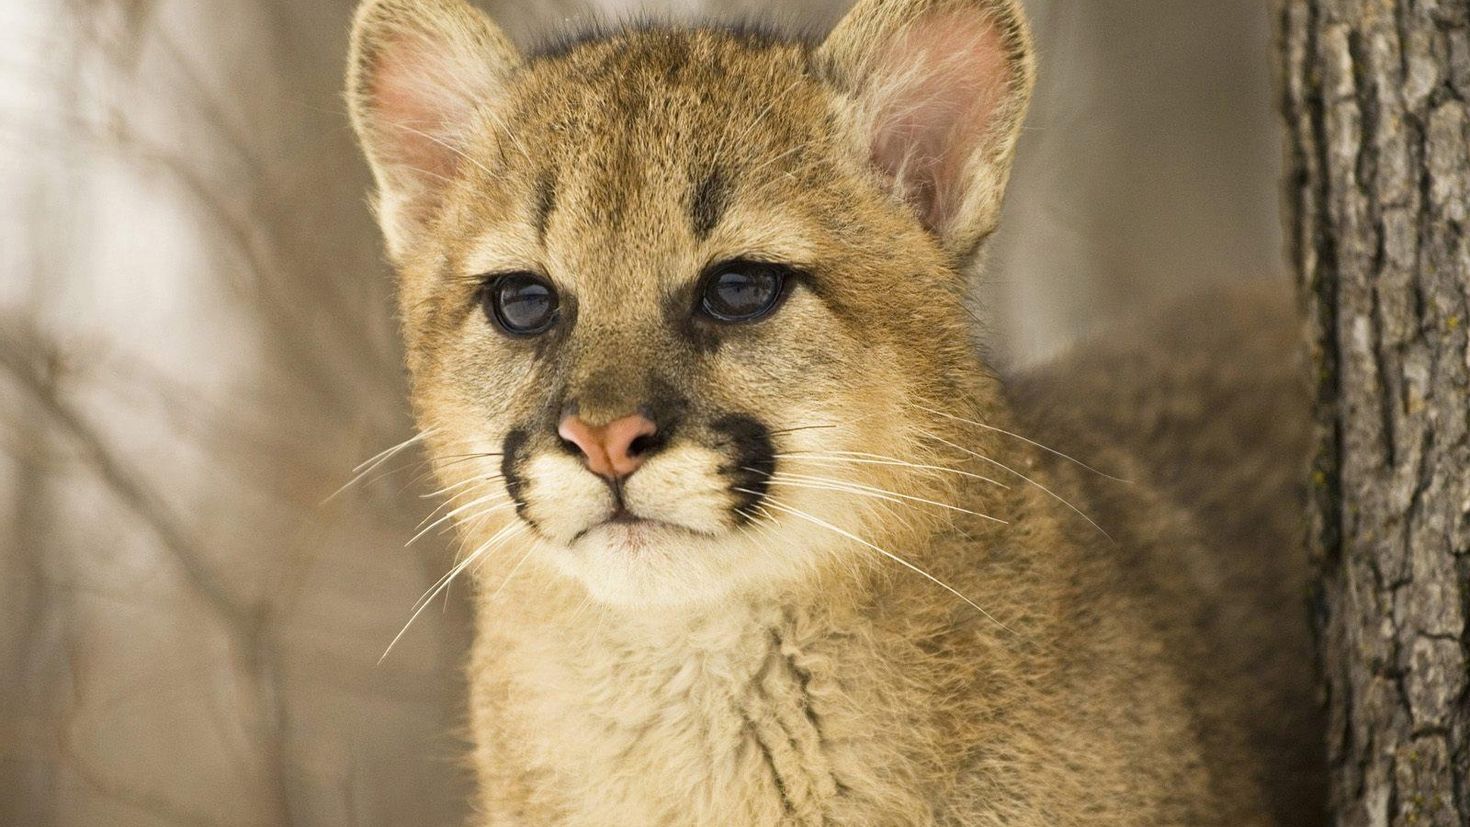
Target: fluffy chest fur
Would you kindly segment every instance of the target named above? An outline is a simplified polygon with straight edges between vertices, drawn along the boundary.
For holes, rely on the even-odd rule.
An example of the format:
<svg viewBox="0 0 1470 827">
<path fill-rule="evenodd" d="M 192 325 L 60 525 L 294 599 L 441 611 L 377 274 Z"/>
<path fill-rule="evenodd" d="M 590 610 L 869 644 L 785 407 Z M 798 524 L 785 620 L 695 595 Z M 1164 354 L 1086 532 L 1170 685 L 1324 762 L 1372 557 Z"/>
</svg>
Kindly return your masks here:
<svg viewBox="0 0 1470 827">
<path fill-rule="evenodd" d="M 582 613 L 576 624 L 533 627 L 510 620 L 514 638 L 493 631 L 482 638 L 475 661 L 477 730 L 495 732 L 481 746 L 497 765 L 510 769 L 488 792 L 491 811 L 520 814 L 526 823 L 607 824 L 814 824 L 862 821 L 886 812 L 885 823 L 928 823 L 932 813 L 914 784 L 916 764 L 927 760 L 925 742 L 933 736 L 932 710 L 895 702 L 912 699 L 902 679 L 889 674 L 869 630 L 841 631 L 830 620 L 770 604 L 736 604 L 716 615 L 684 619 L 607 617 L 599 609 Z M 504 617 L 484 618 L 487 629 L 506 628 Z"/>
</svg>

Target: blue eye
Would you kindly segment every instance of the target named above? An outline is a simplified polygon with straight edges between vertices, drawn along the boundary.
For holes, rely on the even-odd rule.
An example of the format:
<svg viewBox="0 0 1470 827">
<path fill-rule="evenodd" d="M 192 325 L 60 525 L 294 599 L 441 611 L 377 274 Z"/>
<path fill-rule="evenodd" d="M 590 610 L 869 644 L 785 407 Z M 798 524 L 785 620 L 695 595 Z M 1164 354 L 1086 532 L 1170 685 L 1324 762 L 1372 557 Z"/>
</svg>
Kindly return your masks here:
<svg viewBox="0 0 1470 827">
<path fill-rule="evenodd" d="M 559 303 L 557 294 L 553 286 L 543 278 L 534 274 L 522 272 L 496 276 L 483 288 L 482 303 L 487 317 L 503 332 L 516 337 L 526 337 L 538 335 L 550 329 L 556 322 Z"/>
<path fill-rule="evenodd" d="M 705 277 L 701 291 L 700 312 L 715 320 L 728 323 L 747 323 L 761 319 L 777 308 L 785 294 L 790 271 L 786 266 L 769 263 L 738 260 L 721 264 Z"/>
</svg>

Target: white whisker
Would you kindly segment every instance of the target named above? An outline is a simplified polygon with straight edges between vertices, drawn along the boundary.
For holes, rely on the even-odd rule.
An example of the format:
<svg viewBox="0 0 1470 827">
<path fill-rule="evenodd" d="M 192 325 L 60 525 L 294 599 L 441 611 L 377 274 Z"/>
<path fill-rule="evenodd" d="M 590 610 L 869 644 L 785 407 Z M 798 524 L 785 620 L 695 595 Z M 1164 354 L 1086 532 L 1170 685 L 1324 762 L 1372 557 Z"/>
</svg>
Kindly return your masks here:
<svg viewBox="0 0 1470 827">
<path fill-rule="evenodd" d="M 436 432 L 437 428 L 429 428 L 395 445 L 381 451 L 353 468 L 354 473 L 365 470 L 368 466 L 377 464 L 381 461 L 389 458 L 409 446 L 426 438 Z"/>
<path fill-rule="evenodd" d="M 464 559 L 459 561 L 414 603 L 413 609 L 417 609 L 431 601 L 434 594 L 456 576 L 474 560 L 486 552 L 492 545 L 496 546 L 515 533 L 520 523 L 512 522 L 504 526 L 493 534 Z"/>
<path fill-rule="evenodd" d="M 917 510 L 918 506 L 898 498 L 877 493 L 855 489 L 837 485 L 777 480 L 769 480 L 769 485 L 790 488 L 797 488 L 851 494 L 905 507 L 912 510 Z M 887 512 L 896 520 L 907 527 L 912 528 L 914 523 L 907 519 L 908 515 L 895 510 Z"/>
<path fill-rule="evenodd" d="M 508 495 L 502 492 L 494 492 L 473 500 L 450 511 L 416 533 L 404 546 L 408 547 L 438 526 L 452 519 L 465 511 L 498 499 L 508 499 Z M 505 502 L 487 509 L 482 513 L 492 513 L 514 503 Z"/>
<path fill-rule="evenodd" d="M 503 591 L 509 584 L 514 576 L 525 562 L 531 556 L 535 549 L 534 545 L 527 550 L 511 569 L 501 584 L 490 596 L 487 602 L 494 602 Z"/>
<path fill-rule="evenodd" d="M 831 531 L 878 553 L 928 580 L 963 601 L 1005 631 L 1016 634 L 1015 632 L 965 595 L 924 570 L 899 556 L 839 527 L 799 510 L 785 505 L 767 497 L 763 504 Z"/>
<path fill-rule="evenodd" d="M 459 574 L 480 557 L 503 544 L 526 527 L 524 523 L 511 523 L 497 532 L 464 560 L 457 564 L 434 584 L 416 603 L 409 619 L 390 643 L 379 660 L 380 665 L 422 612 L 440 592 L 447 588 Z"/>
<path fill-rule="evenodd" d="M 986 476 L 963 470 L 942 466 L 910 462 L 894 458 L 858 452 L 836 452 L 796 452 L 775 454 L 775 458 L 801 462 L 821 463 L 870 464 L 912 468 L 918 470 L 952 474 L 990 483 L 1005 489 L 1010 488 L 1003 483 Z"/>
<path fill-rule="evenodd" d="M 354 468 L 354 476 L 345 484 L 323 500 L 321 506 L 332 501 L 382 465 L 404 450 L 431 435 L 437 429 L 429 428 L 383 451 L 364 461 Z"/>
<path fill-rule="evenodd" d="M 869 494 L 887 500 L 904 503 L 910 502 L 923 504 L 967 514 L 1002 524 L 1008 524 L 1007 521 L 965 508 L 913 495 L 904 494 L 852 481 L 833 478 L 778 472 L 769 478 L 771 484 L 806 484 L 855 493 Z"/>
<path fill-rule="evenodd" d="M 484 453 L 473 453 L 458 455 L 448 455 L 439 457 L 445 467 L 471 461 L 502 456 L 497 452 L 486 452 Z"/>
<path fill-rule="evenodd" d="M 448 508 L 453 507 L 454 503 L 465 492 L 461 491 L 445 497 L 444 501 L 435 507 L 418 525 L 415 529 L 422 529 L 424 525 Z M 478 486 L 491 482 L 500 478 L 500 474 L 488 477 L 478 477 L 465 480 L 435 492 L 432 496 L 439 496 L 457 488 L 467 488 L 472 485 Z"/>
<path fill-rule="evenodd" d="M 1111 535 L 1087 515 L 1070 502 L 1044 485 L 1034 480 L 1022 473 L 994 459 L 939 437 L 926 431 L 920 431 L 926 436 L 950 447 L 960 451 L 982 461 L 989 463 L 1015 475 L 1028 484 L 1039 489 L 1074 512 L 1110 541 L 1116 542 Z"/>
<path fill-rule="evenodd" d="M 1084 469 L 1102 477 L 1125 484 L 1132 484 L 1129 480 L 1117 477 L 1102 471 L 1074 457 L 1016 433 L 994 426 L 914 403 L 907 403 L 914 407 L 926 412 L 1016 439 L 1067 461 L 1071 462 Z"/>
<path fill-rule="evenodd" d="M 491 476 L 479 476 L 468 478 L 444 487 L 435 491 L 419 495 L 422 499 L 429 499 L 449 494 L 457 489 L 501 478 L 499 474 Z"/>
</svg>

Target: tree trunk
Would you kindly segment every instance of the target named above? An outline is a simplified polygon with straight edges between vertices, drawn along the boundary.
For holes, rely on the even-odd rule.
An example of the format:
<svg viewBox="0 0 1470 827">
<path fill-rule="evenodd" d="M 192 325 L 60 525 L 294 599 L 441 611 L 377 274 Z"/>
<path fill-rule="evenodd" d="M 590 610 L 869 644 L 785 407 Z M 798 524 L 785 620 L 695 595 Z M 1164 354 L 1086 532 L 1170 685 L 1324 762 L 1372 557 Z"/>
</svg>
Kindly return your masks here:
<svg viewBox="0 0 1470 827">
<path fill-rule="evenodd" d="M 1470 576 L 1470 394 L 1467 332 L 1470 328 L 1470 154 L 1470 3 L 1465 0 L 1285 0 L 1282 16 L 1292 242 L 1315 366 L 1318 426 L 1314 455 L 1310 548 L 1318 569 L 1315 608 L 1329 719 L 1330 807 L 1340 825 L 1470 825 L 1470 700 L 1467 695 L 1470 636 L 1466 623 Z"/>
</svg>

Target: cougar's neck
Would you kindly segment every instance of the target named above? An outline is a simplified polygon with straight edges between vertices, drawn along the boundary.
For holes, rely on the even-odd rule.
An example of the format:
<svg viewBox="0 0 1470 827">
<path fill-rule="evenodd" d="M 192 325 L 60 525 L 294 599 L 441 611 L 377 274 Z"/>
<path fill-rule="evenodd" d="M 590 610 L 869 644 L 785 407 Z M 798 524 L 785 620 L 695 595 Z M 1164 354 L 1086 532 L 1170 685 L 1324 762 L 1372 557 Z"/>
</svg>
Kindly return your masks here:
<svg viewBox="0 0 1470 827">
<path fill-rule="evenodd" d="M 647 613 L 589 605 L 518 623 L 506 613 L 482 613 L 473 680 L 479 716 L 508 730 L 495 743 L 515 743 L 514 752 L 496 756 L 554 788 L 566 811 L 593 814 L 604 823 L 853 823 L 880 802 L 898 825 L 925 808 L 910 773 L 935 737 L 933 704 L 907 676 L 921 674 L 912 650 L 857 607 L 807 591 Z M 579 779 L 604 779 L 584 789 Z"/>
</svg>

